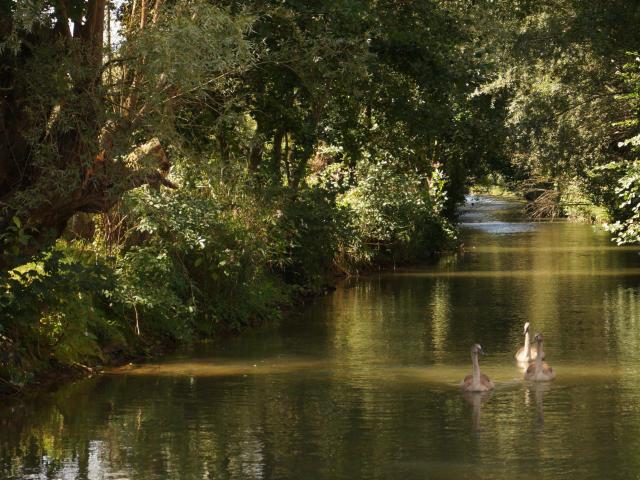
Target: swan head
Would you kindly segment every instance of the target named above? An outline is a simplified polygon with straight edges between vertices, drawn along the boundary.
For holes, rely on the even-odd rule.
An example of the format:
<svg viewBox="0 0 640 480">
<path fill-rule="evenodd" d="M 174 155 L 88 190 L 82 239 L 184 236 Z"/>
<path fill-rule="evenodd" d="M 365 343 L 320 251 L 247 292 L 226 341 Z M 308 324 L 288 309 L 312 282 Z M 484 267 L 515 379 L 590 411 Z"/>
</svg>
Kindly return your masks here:
<svg viewBox="0 0 640 480">
<path fill-rule="evenodd" d="M 530 323 L 528 322 L 527 321 L 524 325 L 524 332 L 525 334 L 529 331 Z"/>
<path fill-rule="evenodd" d="M 543 340 L 543 335 L 540 333 L 536 333 L 534 339 L 536 342 L 537 343 L 541 343 Z"/>
<path fill-rule="evenodd" d="M 475 344 L 473 344 L 471 348 L 471 353 L 477 355 L 484 355 L 486 354 L 481 345 L 477 343 Z"/>
</svg>

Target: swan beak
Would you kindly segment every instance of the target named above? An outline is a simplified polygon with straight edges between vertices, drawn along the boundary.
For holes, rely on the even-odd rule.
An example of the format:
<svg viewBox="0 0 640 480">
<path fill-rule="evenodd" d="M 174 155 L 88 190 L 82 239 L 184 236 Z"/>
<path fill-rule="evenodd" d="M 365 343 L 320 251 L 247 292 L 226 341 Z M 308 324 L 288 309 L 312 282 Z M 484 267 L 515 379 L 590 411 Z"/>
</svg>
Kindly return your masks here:
<svg viewBox="0 0 640 480">
<path fill-rule="evenodd" d="M 483 349 L 479 351 L 479 354 L 485 356 L 487 355 L 486 351 Z"/>
</svg>

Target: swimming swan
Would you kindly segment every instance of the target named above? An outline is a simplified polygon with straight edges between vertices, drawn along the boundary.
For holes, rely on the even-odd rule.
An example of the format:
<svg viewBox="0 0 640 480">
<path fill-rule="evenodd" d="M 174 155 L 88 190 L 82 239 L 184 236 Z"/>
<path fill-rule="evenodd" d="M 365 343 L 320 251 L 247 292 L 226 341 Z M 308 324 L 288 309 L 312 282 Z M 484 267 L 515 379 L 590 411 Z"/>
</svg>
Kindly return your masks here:
<svg viewBox="0 0 640 480">
<path fill-rule="evenodd" d="M 525 363 L 536 359 L 538 350 L 536 346 L 531 346 L 529 338 L 529 322 L 526 322 L 524 326 L 524 333 L 525 337 L 524 342 L 524 346 L 517 350 L 514 356 L 515 359 L 519 362 Z M 541 358 L 544 359 L 544 352 Z"/>
<path fill-rule="evenodd" d="M 537 381 L 549 381 L 554 379 L 556 374 L 548 364 L 542 361 L 544 354 L 542 346 L 543 338 L 542 334 L 538 333 L 534 336 L 537 346 L 537 350 L 539 354 L 535 361 L 529 365 L 524 375 L 526 380 Z"/>
<path fill-rule="evenodd" d="M 494 386 L 493 382 L 485 375 L 480 372 L 478 357 L 479 353 L 485 355 L 480 344 L 474 344 L 471 348 L 471 353 L 473 369 L 471 375 L 467 375 L 461 383 L 460 388 L 466 392 L 480 392 L 492 390 Z"/>
</svg>

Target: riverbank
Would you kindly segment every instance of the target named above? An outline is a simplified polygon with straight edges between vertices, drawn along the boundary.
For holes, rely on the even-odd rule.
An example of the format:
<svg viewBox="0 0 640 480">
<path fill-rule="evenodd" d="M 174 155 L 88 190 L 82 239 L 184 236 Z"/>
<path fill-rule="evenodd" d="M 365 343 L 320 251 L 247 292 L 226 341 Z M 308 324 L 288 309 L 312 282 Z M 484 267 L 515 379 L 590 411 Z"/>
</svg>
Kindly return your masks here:
<svg viewBox="0 0 640 480">
<path fill-rule="evenodd" d="M 16 258 L 16 267 L 0 274 L 0 379 L 20 389 L 44 373 L 78 365 L 92 367 L 130 356 L 148 356 L 160 349 L 239 332 L 250 326 L 279 319 L 284 311 L 333 287 L 336 273 L 352 275 L 370 269 L 423 261 L 451 245 L 456 233 L 446 214 L 448 184 L 439 169 L 429 173 L 397 170 L 390 176 L 387 164 L 361 166 L 354 178 L 342 165 L 329 166 L 293 189 L 279 186 L 256 187 L 245 171 L 233 178 L 216 170 L 202 171 L 209 181 L 207 189 L 185 179 L 180 189 L 135 190 L 109 215 L 80 217 L 70 223 L 64 235 L 55 244 L 27 260 Z"/>
<path fill-rule="evenodd" d="M 59 300 L 68 310 L 83 316 L 73 317 L 71 327 L 65 330 L 66 314 L 54 318 L 58 323 L 51 326 L 51 308 L 30 310 L 33 316 L 30 336 L 15 334 L 16 342 L 0 334 L 3 345 L 3 357 L 0 361 L 0 395 L 28 397 L 50 389 L 70 380 L 100 374 L 104 369 L 156 359 L 185 346 L 227 337 L 235 337 L 255 327 L 277 321 L 303 306 L 309 301 L 333 291 L 339 281 L 350 276 L 364 276 L 405 265 L 432 261 L 446 245 L 441 240 L 437 243 L 425 243 L 421 254 L 413 258 L 400 255 L 395 262 L 393 256 L 382 255 L 350 272 L 336 266 L 315 281 L 304 285 L 287 283 L 281 275 L 274 272 L 261 278 L 273 287 L 269 295 L 243 309 L 241 322 L 233 321 L 239 314 L 239 310 L 220 311 L 215 328 L 204 330 L 198 327 L 196 314 L 183 319 L 183 328 L 178 336 L 174 330 L 161 327 L 163 319 L 141 314 L 143 309 L 134 310 L 135 317 L 123 309 L 114 308 L 103 295 L 104 282 L 94 282 L 96 271 L 92 268 L 87 270 L 73 263 L 73 257 L 59 259 L 57 265 L 71 265 L 80 268 L 70 277 L 66 274 L 56 280 L 76 293 L 66 292 Z M 24 285 L 26 292 L 37 287 L 35 298 L 40 301 L 60 292 L 59 286 L 46 291 L 47 297 L 42 294 L 46 284 L 57 276 L 44 262 L 22 269 L 21 274 L 41 272 L 31 283 Z M 79 282 L 78 275 L 88 274 L 87 282 Z M 120 319 L 114 316 L 118 311 L 124 315 Z M 154 331 L 151 327 L 155 321 L 159 326 Z M 34 303 L 24 303 L 31 308 Z"/>
<path fill-rule="evenodd" d="M 241 328 L 220 330 L 206 337 L 190 337 L 181 341 L 172 340 L 168 343 L 148 343 L 142 338 L 130 334 L 127 344 L 114 353 L 101 348 L 100 355 L 84 358 L 84 363 L 75 362 L 68 364 L 52 363 L 40 368 L 37 373 L 26 371 L 29 380 L 21 384 L 11 382 L 5 378 L 0 377 L 0 398 L 8 399 L 14 397 L 29 398 L 59 388 L 61 384 L 102 374 L 111 369 L 128 365 L 145 363 L 159 359 L 178 350 L 197 345 L 205 345 L 212 341 L 241 336 L 249 330 L 261 327 L 287 316 L 322 296 L 330 294 L 344 281 L 375 275 L 402 267 L 431 264 L 442 254 L 453 249 L 454 245 L 453 241 L 445 250 L 433 250 L 427 255 L 422 255 L 418 261 L 405 260 L 397 264 L 388 259 L 361 268 L 351 273 L 336 267 L 331 276 L 327 277 L 322 287 L 313 290 L 299 291 L 285 302 L 278 305 L 277 315 L 268 319 L 255 319 Z"/>
<path fill-rule="evenodd" d="M 525 210 L 531 218 L 539 220 L 544 219 L 565 218 L 569 221 L 579 223 L 587 223 L 604 226 L 610 222 L 610 215 L 605 206 L 596 204 L 582 186 L 578 182 L 570 180 L 562 182 L 558 185 L 548 184 L 536 184 L 529 181 L 523 183 L 513 182 L 508 184 L 500 178 L 491 180 L 487 178 L 471 188 L 471 194 L 493 196 L 526 203 Z"/>
<path fill-rule="evenodd" d="M 391 262 L 365 268 L 350 275 L 337 269 L 331 283 L 327 283 L 322 289 L 298 295 L 287 303 L 279 304 L 277 317 L 266 319 L 258 319 L 238 329 L 218 331 L 207 337 L 191 338 L 180 341 L 173 340 L 169 343 L 146 344 L 132 337 L 126 348 L 113 353 L 101 350 L 100 355 L 82 359 L 86 364 L 75 362 L 66 365 L 55 363 L 42 367 L 36 373 L 27 370 L 22 372 L 29 380 L 20 384 L 14 383 L 7 379 L 0 377 L 0 397 L 5 399 L 18 398 L 27 399 L 57 389 L 64 384 L 84 378 L 90 378 L 115 368 L 137 364 L 142 364 L 159 359 L 178 350 L 206 344 L 212 341 L 219 341 L 224 338 L 238 337 L 250 330 L 262 327 L 292 313 L 296 309 L 304 308 L 306 304 L 334 291 L 339 283 L 350 278 L 365 277 L 396 269 L 396 267 L 411 265 L 411 263 L 395 265 Z M 436 258 L 441 252 L 433 252 L 432 257 Z"/>
</svg>

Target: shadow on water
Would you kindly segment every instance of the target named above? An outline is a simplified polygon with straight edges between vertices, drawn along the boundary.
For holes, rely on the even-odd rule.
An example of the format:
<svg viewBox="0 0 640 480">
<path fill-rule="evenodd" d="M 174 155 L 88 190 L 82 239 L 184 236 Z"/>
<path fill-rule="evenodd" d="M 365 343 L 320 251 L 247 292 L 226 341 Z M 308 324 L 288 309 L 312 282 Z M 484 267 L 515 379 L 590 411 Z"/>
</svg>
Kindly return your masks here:
<svg viewBox="0 0 640 480">
<path fill-rule="evenodd" d="M 438 264 L 362 278 L 313 303 L 276 326 L 261 328 L 150 364 L 115 369 L 107 375 L 70 384 L 30 402 L 6 407 L 0 412 L 0 478 L 129 479 L 219 478 L 224 479 L 490 479 L 537 478 L 625 479 L 637 477 L 640 465 L 640 310 L 640 248 L 613 248 L 606 233 L 588 226 L 565 223 L 530 223 L 523 219 L 519 205 L 506 200 L 481 197 L 470 202 L 460 218 L 464 250 L 442 258 Z M 557 372 L 557 380 L 547 384 L 526 383 L 512 355 L 522 343 L 522 324 L 545 333 L 547 360 Z M 495 381 L 496 389 L 488 395 L 463 395 L 457 385 L 471 370 L 469 346 L 479 341 L 490 354 L 481 360 L 481 369 Z"/>
</svg>

